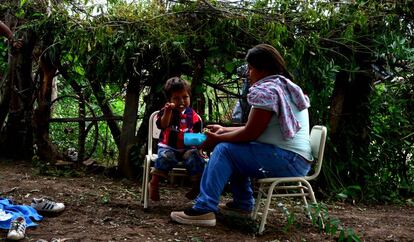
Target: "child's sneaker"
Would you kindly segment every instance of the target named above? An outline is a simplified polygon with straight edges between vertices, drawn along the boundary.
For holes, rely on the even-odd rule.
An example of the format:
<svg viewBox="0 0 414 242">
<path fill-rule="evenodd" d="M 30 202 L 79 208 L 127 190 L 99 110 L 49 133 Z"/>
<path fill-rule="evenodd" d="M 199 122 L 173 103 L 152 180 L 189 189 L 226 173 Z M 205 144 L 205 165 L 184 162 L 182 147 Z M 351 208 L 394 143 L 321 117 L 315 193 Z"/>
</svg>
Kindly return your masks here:
<svg viewBox="0 0 414 242">
<path fill-rule="evenodd" d="M 12 240 L 20 240 L 25 238 L 26 223 L 24 218 L 22 217 L 17 217 L 16 219 L 11 222 L 11 226 L 9 231 L 7 235 L 7 239 Z"/>
<path fill-rule="evenodd" d="M 31 205 L 34 208 L 38 211 L 43 212 L 50 212 L 57 213 L 62 211 L 65 209 L 65 205 L 62 203 L 57 203 L 49 199 L 43 198 L 36 199 L 38 198 L 33 198 Z"/>
</svg>

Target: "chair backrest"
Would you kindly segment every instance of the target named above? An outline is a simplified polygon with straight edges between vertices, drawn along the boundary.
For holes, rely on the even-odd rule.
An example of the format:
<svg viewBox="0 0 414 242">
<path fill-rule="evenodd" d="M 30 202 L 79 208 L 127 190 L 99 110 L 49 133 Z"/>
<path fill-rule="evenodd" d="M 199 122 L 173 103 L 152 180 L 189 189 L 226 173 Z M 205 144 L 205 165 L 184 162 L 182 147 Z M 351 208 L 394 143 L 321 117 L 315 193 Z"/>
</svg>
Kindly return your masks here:
<svg viewBox="0 0 414 242">
<path fill-rule="evenodd" d="M 147 153 L 148 155 L 152 155 L 154 152 L 153 153 L 154 144 L 154 140 L 158 140 L 161 132 L 161 130 L 157 127 L 156 122 L 156 117 L 159 112 L 160 111 L 155 111 L 150 115 L 149 122 L 148 134 Z M 201 122 L 201 131 L 203 128 L 203 123 L 201 117 L 197 114 Z"/>
<path fill-rule="evenodd" d="M 152 155 L 153 153 L 154 140 L 160 139 L 159 138 L 159 137 L 161 130 L 159 129 L 158 128 L 156 124 L 156 115 L 157 115 L 159 111 L 154 111 L 150 116 L 149 121 L 148 134 L 147 153 L 148 155 Z"/>
<path fill-rule="evenodd" d="M 314 168 L 314 172 L 311 176 L 307 176 L 307 180 L 311 180 L 316 178 L 319 174 L 321 170 L 324 153 L 325 146 L 327 134 L 327 130 L 325 126 L 319 125 L 315 125 L 314 127 L 313 125 L 310 135 L 310 140 L 312 152 L 312 154 L 316 160 L 315 166 Z"/>
</svg>

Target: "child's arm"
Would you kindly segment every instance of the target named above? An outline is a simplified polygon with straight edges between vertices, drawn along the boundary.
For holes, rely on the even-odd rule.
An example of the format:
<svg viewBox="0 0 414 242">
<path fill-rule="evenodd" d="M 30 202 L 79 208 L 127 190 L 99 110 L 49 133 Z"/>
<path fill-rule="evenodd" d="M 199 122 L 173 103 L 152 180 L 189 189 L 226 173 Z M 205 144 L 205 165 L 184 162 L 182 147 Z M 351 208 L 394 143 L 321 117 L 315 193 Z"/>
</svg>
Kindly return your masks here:
<svg viewBox="0 0 414 242">
<path fill-rule="evenodd" d="M 172 115 L 172 111 L 175 107 L 175 104 L 173 103 L 166 103 L 164 107 L 164 112 L 160 119 L 160 128 L 163 129 L 167 128 L 169 126 L 171 119 Z"/>
<path fill-rule="evenodd" d="M 199 133 L 203 131 L 202 128 L 202 121 L 199 116 L 195 113 L 193 117 L 193 127 L 192 129 L 194 133 Z"/>
</svg>

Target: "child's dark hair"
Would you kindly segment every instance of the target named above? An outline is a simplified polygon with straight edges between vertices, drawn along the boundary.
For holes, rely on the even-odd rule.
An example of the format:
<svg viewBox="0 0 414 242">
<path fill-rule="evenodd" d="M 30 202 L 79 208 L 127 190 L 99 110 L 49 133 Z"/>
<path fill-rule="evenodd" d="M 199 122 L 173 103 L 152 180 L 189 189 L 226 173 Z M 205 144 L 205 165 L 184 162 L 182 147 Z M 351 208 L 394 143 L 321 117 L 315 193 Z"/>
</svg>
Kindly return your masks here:
<svg viewBox="0 0 414 242">
<path fill-rule="evenodd" d="M 191 95 L 191 87 L 189 83 L 185 80 L 184 80 L 179 77 L 172 77 L 167 80 L 165 85 L 164 88 L 164 92 L 165 96 L 167 99 L 168 101 L 171 97 L 173 92 L 184 90 L 186 90 L 189 95 Z"/>
</svg>

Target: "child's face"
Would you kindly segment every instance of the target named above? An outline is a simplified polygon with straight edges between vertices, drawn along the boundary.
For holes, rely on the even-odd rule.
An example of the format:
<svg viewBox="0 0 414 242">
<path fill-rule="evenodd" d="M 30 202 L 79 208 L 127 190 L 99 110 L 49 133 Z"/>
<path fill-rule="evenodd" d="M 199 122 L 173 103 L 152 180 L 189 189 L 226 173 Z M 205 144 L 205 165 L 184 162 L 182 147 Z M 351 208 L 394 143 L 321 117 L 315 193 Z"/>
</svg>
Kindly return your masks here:
<svg viewBox="0 0 414 242">
<path fill-rule="evenodd" d="M 174 103 L 176 108 L 181 112 L 185 110 L 185 108 L 189 107 L 190 105 L 190 96 L 187 91 L 183 89 L 183 90 L 173 92 L 170 99 L 170 102 Z"/>
</svg>

